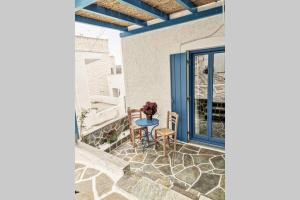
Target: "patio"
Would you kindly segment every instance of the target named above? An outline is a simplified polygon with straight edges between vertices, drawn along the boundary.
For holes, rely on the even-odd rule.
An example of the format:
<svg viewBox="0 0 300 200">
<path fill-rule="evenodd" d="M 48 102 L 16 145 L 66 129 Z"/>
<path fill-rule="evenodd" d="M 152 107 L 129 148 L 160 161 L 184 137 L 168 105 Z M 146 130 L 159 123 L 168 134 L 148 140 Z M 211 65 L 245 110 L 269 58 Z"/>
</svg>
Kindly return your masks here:
<svg viewBox="0 0 300 200">
<path fill-rule="evenodd" d="M 133 192 L 134 188 L 132 182 L 128 180 L 136 176 L 150 179 L 163 186 L 182 194 L 190 199 L 197 199 L 207 197 L 213 200 L 221 200 L 225 199 L 225 153 L 190 144 L 177 144 L 175 154 L 173 151 L 172 145 L 168 148 L 167 157 L 163 156 L 163 150 L 161 145 L 155 149 L 155 145 L 146 149 L 144 153 L 140 144 L 134 149 L 129 142 L 122 144 L 122 145 L 110 153 L 130 163 L 130 168 L 132 173 L 121 178 L 119 186 L 129 193 Z M 145 199 L 144 194 L 139 194 L 141 199 Z"/>
<path fill-rule="evenodd" d="M 157 200 L 186 200 L 190 199 L 205 200 L 225 200 L 225 194 L 225 56 L 225 45 L 224 41 L 225 29 L 224 15 L 225 7 L 225 2 L 221 0 L 203 2 L 179 0 L 173 0 L 169 2 L 137 0 L 132 1 L 124 0 L 115 2 L 108 0 L 87 2 L 78 0 L 76 5 L 75 18 L 77 22 L 119 30 L 121 40 L 125 87 L 126 91 L 125 107 L 138 109 L 148 101 L 157 103 L 159 116 L 159 124 L 154 124 L 159 128 L 167 127 L 168 110 L 178 114 L 176 136 L 178 143 L 174 152 L 172 144 L 168 147 L 166 157 L 164 155 L 162 146 L 146 148 L 144 152 L 141 143 L 134 149 L 126 136 L 121 140 L 110 144 L 110 148 L 104 151 L 110 152 L 109 159 L 98 157 L 100 165 L 111 171 L 110 177 L 117 173 L 106 163 L 113 162 L 116 166 L 121 162 L 127 171 L 118 170 L 118 178 L 113 179 L 112 188 L 121 192 L 126 199 Z M 116 132 L 118 136 L 128 130 L 127 124 L 114 123 L 98 129 L 84 136 L 83 141 L 97 150 L 102 142 L 108 141 L 106 137 Z M 221 151 L 212 147 L 186 143 L 191 141 L 198 142 L 220 147 Z M 97 184 L 97 177 L 93 177 L 94 190 L 98 185 L 105 187 L 109 180 Z M 94 199 L 106 198 L 104 194 Z M 107 153 L 102 150 L 101 155 L 105 157 Z M 129 199 L 125 194 L 132 195 Z"/>
</svg>

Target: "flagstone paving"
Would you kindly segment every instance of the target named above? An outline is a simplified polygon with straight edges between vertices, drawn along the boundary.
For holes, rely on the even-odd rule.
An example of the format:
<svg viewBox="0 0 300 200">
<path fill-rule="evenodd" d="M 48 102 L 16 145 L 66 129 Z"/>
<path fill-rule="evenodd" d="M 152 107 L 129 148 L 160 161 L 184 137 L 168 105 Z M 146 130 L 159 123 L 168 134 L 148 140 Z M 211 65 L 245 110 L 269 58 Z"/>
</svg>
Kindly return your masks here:
<svg viewBox="0 0 300 200">
<path fill-rule="evenodd" d="M 138 183 L 136 182 L 143 183 L 146 188 L 150 184 L 143 179 L 148 178 L 167 188 L 180 193 L 188 199 L 199 199 L 225 200 L 225 153 L 189 144 L 177 144 L 175 153 L 173 150 L 173 146 L 167 147 L 167 156 L 163 156 L 163 150 L 162 146 L 155 148 L 155 146 L 148 148 L 143 153 L 142 148 L 139 143 L 136 148 L 132 148 L 131 144 L 128 142 L 113 150 L 111 153 L 129 162 L 130 164 L 131 174 L 121 178 L 125 180 L 118 181 L 118 186 L 128 192 L 135 192 L 136 195 L 142 197 L 145 190 L 142 186 L 136 184 Z M 173 198 L 165 190 L 156 186 L 151 186 L 154 192 L 150 195 L 156 193 L 166 198 L 166 196 Z M 160 198 L 153 196 L 153 199 Z"/>
<path fill-rule="evenodd" d="M 80 163 L 75 163 L 75 200 L 93 200 L 97 199 L 106 200 L 127 200 L 129 199 L 120 194 L 114 191 L 113 190 L 113 186 L 115 183 L 107 174 L 93 168 Z"/>
</svg>

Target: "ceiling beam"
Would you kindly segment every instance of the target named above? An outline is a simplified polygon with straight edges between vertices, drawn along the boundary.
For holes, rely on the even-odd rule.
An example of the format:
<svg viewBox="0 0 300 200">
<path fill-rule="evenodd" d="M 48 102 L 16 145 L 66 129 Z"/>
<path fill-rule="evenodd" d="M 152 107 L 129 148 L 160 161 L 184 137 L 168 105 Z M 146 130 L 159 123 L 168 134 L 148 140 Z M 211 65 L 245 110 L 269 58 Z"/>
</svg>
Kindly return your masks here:
<svg viewBox="0 0 300 200">
<path fill-rule="evenodd" d="M 143 12 L 147 12 L 148 14 L 157 18 L 163 19 L 164 20 L 168 20 L 169 18 L 168 14 L 165 13 L 160 10 L 149 5 L 139 0 L 117 0 L 120 2 L 124 4 L 128 5 L 137 9 Z"/>
<path fill-rule="evenodd" d="M 96 0 L 75 0 L 75 12 L 83 8 L 96 2 Z"/>
<path fill-rule="evenodd" d="M 145 27 L 139 28 L 125 32 L 121 33 L 120 34 L 121 37 L 125 37 L 137 34 L 154 30 L 164 28 L 175 25 L 188 22 L 190 21 L 197 20 L 203 18 L 209 17 L 215 15 L 220 14 L 224 11 L 223 10 L 222 6 L 217 6 L 219 7 L 212 8 L 202 11 L 197 12 L 192 14 L 186 15 L 185 16 L 172 19 L 162 22 L 151 25 Z"/>
<path fill-rule="evenodd" d="M 115 29 L 121 31 L 126 31 L 124 32 L 128 31 L 128 28 L 124 26 L 117 25 L 107 22 L 105 22 L 89 18 L 76 15 L 75 16 L 75 21 L 78 22 L 92 25 L 105 27 L 108 28 Z"/>
<path fill-rule="evenodd" d="M 193 13 L 197 12 L 197 7 L 189 0 L 176 0 L 176 2 L 187 9 Z"/>
<path fill-rule="evenodd" d="M 100 14 L 111 17 L 122 20 L 128 22 L 138 25 L 142 26 L 146 26 L 148 24 L 143 20 L 142 20 L 135 18 L 131 16 L 126 15 L 119 12 L 115 11 L 99 6 L 95 5 L 97 4 L 91 4 L 93 5 L 89 5 L 83 8 L 83 10 L 85 10 L 89 12 L 94 12 L 92 13 Z"/>
</svg>

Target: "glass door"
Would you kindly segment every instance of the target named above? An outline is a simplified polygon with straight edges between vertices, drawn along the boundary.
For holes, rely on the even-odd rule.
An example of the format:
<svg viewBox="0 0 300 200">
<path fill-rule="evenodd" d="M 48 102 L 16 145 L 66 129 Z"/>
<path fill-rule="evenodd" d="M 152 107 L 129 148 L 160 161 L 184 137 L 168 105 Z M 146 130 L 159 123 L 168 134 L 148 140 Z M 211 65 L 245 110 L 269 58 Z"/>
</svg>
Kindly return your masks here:
<svg viewBox="0 0 300 200">
<path fill-rule="evenodd" d="M 203 54 L 205 55 L 195 55 L 193 59 L 194 59 L 194 75 L 193 73 L 194 85 L 193 103 L 194 111 L 194 117 L 193 121 L 194 125 L 194 133 L 202 137 L 202 138 L 206 138 L 208 133 L 207 128 L 208 128 L 207 123 L 207 110 L 208 88 L 208 54 Z"/>
<path fill-rule="evenodd" d="M 191 140 L 196 140 L 207 143 L 222 146 L 224 146 L 225 136 L 225 74 L 224 47 L 219 48 L 208 49 L 191 52 L 190 57 L 191 61 L 190 72 L 190 93 L 191 97 L 190 116 L 190 122 Z"/>
<path fill-rule="evenodd" d="M 213 54 L 213 88 L 212 109 L 212 140 L 218 141 L 219 140 L 221 141 L 225 139 L 225 54 L 226 53 L 222 52 L 221 53 L 217 53 Z"/>
</svg>

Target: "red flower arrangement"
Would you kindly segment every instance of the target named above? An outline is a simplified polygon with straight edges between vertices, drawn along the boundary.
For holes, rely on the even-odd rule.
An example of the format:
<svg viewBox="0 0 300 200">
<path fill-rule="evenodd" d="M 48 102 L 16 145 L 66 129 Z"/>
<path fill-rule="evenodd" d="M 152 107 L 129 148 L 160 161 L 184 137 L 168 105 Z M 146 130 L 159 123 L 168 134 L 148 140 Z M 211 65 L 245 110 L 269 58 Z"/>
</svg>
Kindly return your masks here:
<svg viewBox="0 0 300 200">
<path fill-rule="evenodd" d="M 147 119 L 152 120 L 152 116 L 157 112 L 157 104 L 154 102 L 149 102 L 149 101 L 143 106 L 142 110 L 144 113 L 145 114 L 146 114 Z"/>
</svg>

